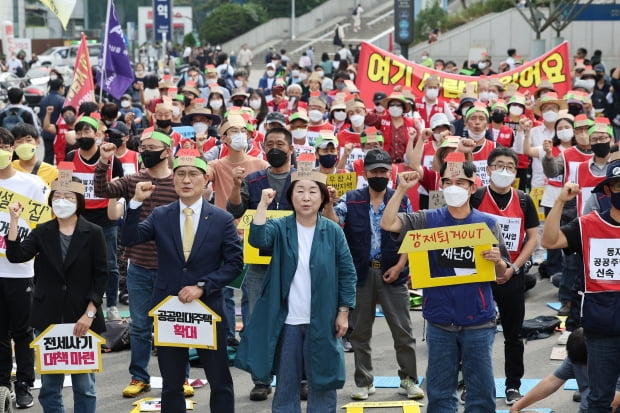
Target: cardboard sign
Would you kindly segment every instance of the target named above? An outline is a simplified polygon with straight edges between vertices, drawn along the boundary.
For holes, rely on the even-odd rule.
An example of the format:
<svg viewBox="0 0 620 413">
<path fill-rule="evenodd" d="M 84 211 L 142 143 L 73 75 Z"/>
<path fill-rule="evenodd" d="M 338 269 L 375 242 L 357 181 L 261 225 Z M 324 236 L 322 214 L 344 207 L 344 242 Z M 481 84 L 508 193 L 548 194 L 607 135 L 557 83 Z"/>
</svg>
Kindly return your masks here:
<svg viewBox="0 0 620 413">
<path fill-rule="evenodd" d="M 346 410 L 347 413 L 363 413 L 365 408 L 396 408 L 401 407 L 403 413 L 420 413 L 420 406 L 424 405 L 414 401 L 407 400 L 409 401 L 399 401 L 361 402 L 350 402 L 343 406 Z M 393 409 L 389 410 L 397 411 Z"/>
<path fill-rule="evenodd" d="M 544 187 L 536 187 L 538 188 L 533 188 L 531 189 L 529 194 L 538 212 L 538 216 L 539 220 L 545 220 L 544 208 L 540 204 L 542 200 L 544 193 Z"/>
<path fill-rule="evenodd" d="M 446 205 L 445 199 L 444 196 L 443 191 L 436 190 L 432 190 L 430 191 L 429 192 L 429 202 L 428 209 L 437 209 L 442 207 Z"/>
<path fill-rule="evenodd" d="M 33 340 L 30 347 L 35 349 L 35 359 L 36 371 L 40 374 L 64 374 L 93 373 L 102 371 L 102 363 L 100 346 L 106 342 L 104 338 L 90 330 L 82 337 L 73 336 L 74 323 L 69 324 L 52 324 Z"/>
<path fill-rule="evenodd" d="M 337 192 L 337 195 L 339 198 L 347 192 L 356 189 L 357 185 L 357 176 L 355 172 L 350 172 L 346 173 L 331 174 L 327 175 L 327 185 L 335 188 Z"/>
<path fill-rule="evenodd" d="M 130 413 L 151 412 L 157 412 L 161 411 L 161 399 L 159 398 L 146 397 L 138 400 L 133 403 L 134 409 L 132 409 Z M 187 410 L 194 410 L 194 406 L 196 402 L 186 399 L 185 401 Z"/>
<path fill-rule="evenodd" d="M 247 210 L 239 221 L 237 229 L 244 230 L 244 241 L 243 245 L 244 253 L 244 263 L 249 264 L 260 264 L 269 265 L 271 258 L 271 251 L 260 250 L 252 246 L 249 242 L 250 225 L 257 210 Z M 277 218 L 279 218 L 293 214 L 293 211 L 287 210 L 267 210 L 266 216 L 267 220 Z"/>
<path fill-rule="evenodd" d="M 416 271 L 412 274 L 412 288 L 425 288 L 495 280 L 495 268 L 493 263 L 481 257 L 482 251 L 489 250 L 498 241 L 486 224 L 482 223 L 470 224 L 409 231 L 402 242 L 399 253 L 409 253 L 409 266 Z M 432 250 L 441 250 L 440 257 L 440 265 L 453 267 L 456 274 L 451 276 L 432 276 L 428 254 Z"/>
<path fill-rule="evenodd" d="M 199 299 L 194 300 L 190 303 L 182 303 L 177 296 L 168 296 L 149 311 L 149 316 L 154 317 L 154 341 L 156 346 L 184 347 L 201 348 L 213 350 L 217 350 L 217 338 L 216 323 L 221 321 L 221 317 Z"/>
</svg>

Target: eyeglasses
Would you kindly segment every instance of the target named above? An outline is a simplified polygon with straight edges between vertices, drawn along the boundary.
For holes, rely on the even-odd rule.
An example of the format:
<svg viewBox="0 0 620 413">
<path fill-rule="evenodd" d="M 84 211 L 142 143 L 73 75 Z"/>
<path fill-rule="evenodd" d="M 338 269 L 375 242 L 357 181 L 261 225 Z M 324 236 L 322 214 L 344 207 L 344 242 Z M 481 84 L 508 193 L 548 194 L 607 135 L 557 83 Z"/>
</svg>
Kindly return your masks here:
<svg viewBox="0 0 620 413">
<path fill-rule="evenodd" d="M 605 143 L 610 141 L 610 137 L 606 136 L 601 136 L 597 137 L 591 136 L 590 139 L 590 143 L 594 144 L 599 143 Z"/>
<path fill-rule="evenodd" d="M 77 197 L 72 193 L 60 193 L 57 191 L 52 195 L 52 200 L 55 200 L 64 199 L 74 203 L 78 202 L 77 201 Z"/>
<path fill-rule="evenodd" d="M 138 146 L 138 152 L 151 151 L 157 151 L 162 150 L 165 148 L 163 146 L 147 145 L 142 145 Z"/>
<path fill-rule="evenodd" d="M 487 165 L 493 170 L 500 170 L 504 169 L 512 173 L 516 172 L 516 166 L 512 164 L 507 164 L 507 165 L 501 162 L 497 162 L 494 164 Z"/>
</svg>

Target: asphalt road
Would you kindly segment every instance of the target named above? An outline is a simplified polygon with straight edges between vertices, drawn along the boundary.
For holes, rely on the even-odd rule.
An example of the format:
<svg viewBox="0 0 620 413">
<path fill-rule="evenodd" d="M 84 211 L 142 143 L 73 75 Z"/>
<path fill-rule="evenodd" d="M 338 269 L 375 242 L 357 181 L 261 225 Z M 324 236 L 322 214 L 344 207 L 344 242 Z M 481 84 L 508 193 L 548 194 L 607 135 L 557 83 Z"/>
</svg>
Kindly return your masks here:
<svg viewBox="0 0 620 413">
<path fill-rule="evenodd" d="M 133 399 L 122 398 L 121 391 L 130 379 L 127 370 L 131 353 L 127 350 L 122 352 L 103 354 L 104 371 L 96 376 L 97 382 L 98 412 L 131 412 Z M 540 379 L 552 372 L 562 362 L 549 359 L 552 347 L 556 346 L 560 334 L 556 333 L 547 339 L 530 341 L 525 345 L 525 379 Z M 373 362 L 376 376 L 397 376 L 397 370 L 390 332 L 384 318 L 378 317 L 375 322 L 373 340 Z M 539 315 L 555 315 L 555 311 L 546 306 L 547 302 L 557 301 L 557 289 L 547 280 L 539 280 L 535 288 L 528 293 L 526 300 L 526 318 L 532 318 Z M 236 412 L 270 412 L 272 396 L 265 402 L 254 402 L 249 400 L 249 394 L 252 384 L 249 374 L 232 367 L 236 398 Z M 564 413 L 578 411 L 578 404 L 572 401 L 572 391 L 560 390 L 546 400 L 535 405 L 534 408 L 545 408 Z M 424 323 L 420 311 L 412 311 L 411 315 L 417 340 L 418 367 L 420 375 L 424 375 L 427 363 L 427 350 L 423 336 Z M 351 401 L 349 395 L 355 386 L 353 379 L 354 364 L 352 353 L 346 353 L 347 381 L 344 388 L 338 392 L 338 404 L 341 406 Z M 495 378 L 503 378 L 503 339 L 500 332 L 495 339 L 493 355 Z M 369 398 L 369 401 L 402 401 L 406 398 L 397 394 L 396 389 L 385 388 L 377 389 L 377 393 Z M 208 412 L 209 388 L 207 386 L 196 390 L 196 395 L 191 399 L 197 402 L 194 412 Z M 71 388 L 65 388 L 63 394 L 68 412 L 73 412 Z M 41 413 L 42 409 L 36 400 L 39 391 L 34 389 L 35 405 L 23 412 Z M 368 408 L 366 412 L 402 412 L 402 408 L 383 408 L 373 410 Z M 159 375 L 156 359 L 151 358 L 150 371 L 153 376 Z M 198 368 L 192 368 L 191 376 L 204 378 L 204 372 Z M 497 410 L 508 410 L 502 398 L 497 398 Z M 145 396 L 159 397 L 160 389 L 154 389 Z M 420 412 L 426 412 L 426 407 L 421 407 Z"/>
</svg>

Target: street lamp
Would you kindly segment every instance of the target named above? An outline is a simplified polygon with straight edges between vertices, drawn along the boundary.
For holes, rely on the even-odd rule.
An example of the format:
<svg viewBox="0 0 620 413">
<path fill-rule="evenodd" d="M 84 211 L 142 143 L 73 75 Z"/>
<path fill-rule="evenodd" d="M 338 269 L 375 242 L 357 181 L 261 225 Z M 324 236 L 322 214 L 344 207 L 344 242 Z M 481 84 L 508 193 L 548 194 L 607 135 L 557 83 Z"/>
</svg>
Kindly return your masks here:
<svg viewBox="0 0 620 413">
<path fill-rule="evenodd" d="M 295 4 L 296 0 L 291 0 L 291 40 L 295 40 Z"/>
</svg>

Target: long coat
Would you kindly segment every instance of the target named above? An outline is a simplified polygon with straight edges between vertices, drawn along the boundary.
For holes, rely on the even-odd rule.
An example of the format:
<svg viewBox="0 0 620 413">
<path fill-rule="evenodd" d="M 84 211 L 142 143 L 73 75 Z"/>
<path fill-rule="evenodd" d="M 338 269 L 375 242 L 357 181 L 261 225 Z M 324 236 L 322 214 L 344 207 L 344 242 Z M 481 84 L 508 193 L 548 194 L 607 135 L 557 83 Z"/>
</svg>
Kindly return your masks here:
<svg viewBox="0 0 620 413">
<path fill-rule="evenodd" d="M 339 306 L 353 308 L 355 304 L 355 293 L 356 273 L 344 234 L 339 226 L 332 221 L 319 216 L 314 233 L 310 256 L 311 292 L 310 350 L 311 354 L 311 375 L 310 387 L 317 392 L 342 388 L 345 380 L 344 356 L 341 340 L 335 337 L 335 322 Z M 236 366 L 252 373 L 257 377 L 265 379 L 274 372 L 277 344 L 288 313 L 288 296 L 298 262 L 298 241 L 295 214 L 283 218 L 270 220 L 264 225 L 251 225 L 249 240 L 252 245 L 260 249 L 273 248 L 273 255 L 251 318 L 244 331 L 235 362 Z"/>
<path fill-rule="evenodd" d="M 6 255 L 9 261 L 14 263 L 28 261 L 35 257 L 34 270 L 34 286 L 31 319 L 31 326 L 40 332 L 52 324 L 75 322 L 85 313 L 89 300 L 98 308 L 90 329 L 97 333 L 105 331 L 105 321 L 101 308 L 102 298 L 107 286 L 108 273 L 106 245 L 102 229 L 84 218 L 79 217 L 64 260 L 62 260 L 58 222 L 56 219 L 39 225 L 21 242 L 7 240 Z"/>
</svg>

